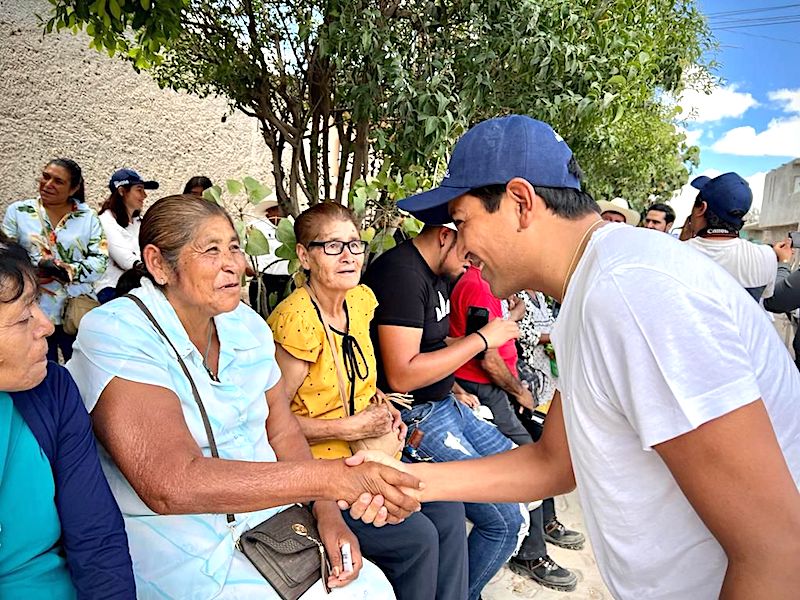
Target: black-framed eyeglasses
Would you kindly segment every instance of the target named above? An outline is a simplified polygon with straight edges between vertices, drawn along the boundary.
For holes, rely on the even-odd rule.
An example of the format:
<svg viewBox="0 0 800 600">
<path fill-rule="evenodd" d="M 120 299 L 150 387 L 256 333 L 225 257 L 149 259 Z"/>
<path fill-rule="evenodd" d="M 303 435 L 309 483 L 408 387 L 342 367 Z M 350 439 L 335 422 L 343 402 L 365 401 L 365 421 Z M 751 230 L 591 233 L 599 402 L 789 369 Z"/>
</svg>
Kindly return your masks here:
<svg viewBox="0 0 800 600">
<path fill-rule="evenodd" d="M 343 253 L 345 246 L 347 247 L 351 254 L 356 255 L 364 254 L 368 245 L 367 241 L 359 240 L 354 240 L 347 242 L 335 240 L 331 240 L 327 241 L 312 241 L 308 243 L 308 247 L 322 247 L 325 254 L 328 255 L 339 255 Z"/>
</svg>

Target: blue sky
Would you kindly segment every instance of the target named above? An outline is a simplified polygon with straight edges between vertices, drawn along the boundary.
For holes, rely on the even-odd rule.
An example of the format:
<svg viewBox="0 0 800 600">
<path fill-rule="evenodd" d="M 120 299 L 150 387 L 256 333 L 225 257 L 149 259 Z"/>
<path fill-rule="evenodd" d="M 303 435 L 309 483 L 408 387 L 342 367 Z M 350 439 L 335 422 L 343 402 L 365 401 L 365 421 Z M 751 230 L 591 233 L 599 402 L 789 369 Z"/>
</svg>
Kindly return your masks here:
<svg viewBox="0 0 800 600">
<path fill-rule="evenodd" d="M 714 74 L 722 79 L 711 95 L 692 92 L 683 93 L 678 102 L 689 114 L 685 127 L 690 140 L 701 147 L 701 164 L 696 174 L 735 171 L 750 180 L 754 193 L 754 205 L 760 204 L 764 173 L 800 156 L 800 3 L 783 0 L 697 0 L 701 10 L 707 15 L 719 47 L 713 57 L 720 64 Z M 753 20 L 787 20 L 796 22 L 756 26 Z"/>
<path fill-rule="evenodd" d="M 800 155 L 800 126 L 791 125 L 800 119 L 800 4 L 779 0 L 760 2 L 756 0 L 699 0 L 700 8 L 708 17 L 720 46 L 715 58 L 721 64 L 716 74 L 722 77 L 724 86 L 715 94 L 701 119 L 714 119 L 691 124 L 686 129 L 703 132 L 699 139 L 701 150 L 701 169 L 734 170 L 745 176 L 772 169 Z M 754 26 L 754 19 L 793 20 L 797 22 L 760 26 Z M 722 15 L 718 13 L 780 7 L 786 8 L 758 12 Z M 731 129 L 752 126 L 754 133 L 744 130 L 731 134 Z M 797 134 L 795 141 L 785 139 L 784 132 Z M 747 26 L 732 30 L 725 30 L 725 25 Z M 779 155 L 766 157 L 761 151 Z M 748 152 L 755 156 L 742 156 Z"/>
</svg>

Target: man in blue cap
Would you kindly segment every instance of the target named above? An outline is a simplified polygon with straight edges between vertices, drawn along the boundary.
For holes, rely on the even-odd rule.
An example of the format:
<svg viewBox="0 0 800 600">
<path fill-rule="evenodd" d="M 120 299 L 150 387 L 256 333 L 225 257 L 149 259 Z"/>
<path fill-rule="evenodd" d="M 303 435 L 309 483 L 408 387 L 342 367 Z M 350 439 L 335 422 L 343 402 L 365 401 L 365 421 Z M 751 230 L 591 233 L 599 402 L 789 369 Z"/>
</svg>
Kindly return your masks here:
<svg viewBox="0 0 800 600">
<path fill-rule="evenodd" d="M 483 273 L 495 296 L 506 297 L 521 289 L 535 289 L 554 297 L 563 304 L 551 336 L 560 369 L 560 392 L 555 395 L 541 440 L 492 457 L 444 464 L 414 464 L 406 467 L 425 482 L 421 500 L 519 501 L 558 495 L 577 486 L 588 530 L 602 576 L 616 599 L 752 598 L 795 599 L 800 585 L 800 375 L 765 313 L 725 270 L 670 236 L 655 236 L 646 230 L 602 221 L 593 198 L 581 190 L 580 172 L 568 146 L 547 124 L 517 115 L 485 121 L 472 128 L 457 142 L 442 186 L 399 204 L 428 223 L 455 222 L 461 249 L 484 262 Z M 351 507 L 355 517 L 375 508 L 360 502 Z M 754 510 L 766 519 L 751 518 Z"/>
<path fill-rule="evenodd" d="M 699 191 L 689 219 L 684 227 L 682 234 L 690 245 L 710 258 L 726 270 L 757 300 L 772 297 L 777 271 L 777 255 L 770 246 L 755 244 L 738 236 L 744 224 L 744 217 L 750 209 L 753 197 L 749 184 L 736 173 L 728 172 L 712 179 L 706 176 L 697 177 L 690 184 Z"/>
</svg>

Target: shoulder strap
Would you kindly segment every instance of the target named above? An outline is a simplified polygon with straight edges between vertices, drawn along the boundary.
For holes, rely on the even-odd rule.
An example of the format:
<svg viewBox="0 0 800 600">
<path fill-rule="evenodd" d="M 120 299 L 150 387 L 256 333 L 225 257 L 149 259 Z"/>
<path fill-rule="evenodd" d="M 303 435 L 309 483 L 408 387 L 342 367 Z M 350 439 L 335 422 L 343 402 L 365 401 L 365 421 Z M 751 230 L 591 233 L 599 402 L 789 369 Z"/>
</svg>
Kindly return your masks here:
<svg viewBox="0 0 800 600">
<path fill-rule="evenodd" d="M 348 400 L 347 387 L 343 373 L 343 369 L 340 363 L 339 355 L 336 348 L 335 340 L 332 335 L 329 327 L 319 307 L 317 298 L 309 285 L 306 285 L 305 288 L 317 313 L 328 341 L 333 356 L 340 394 L 345 414 L 345 416 L 350 416 L 350 411 L 348 408 Z"/>
<path fill-rule="evenodd" d="M 194 399 L 199 409 L 209 444 L 212 457 L 219 458 L 216 443 L 206 410 L 203 403 L 196 386 L 184 361 L 172 342 L 144 303 L 136 296 L 129 293 L 122 296 L 133 301 L 151 322 L 156 329 L 173 350 L 181 368 L 188 380 L 191 388 Z M 236 520 L 233 514 L 227 514 L 227 519 L 230 524 Z"/>
</svg>

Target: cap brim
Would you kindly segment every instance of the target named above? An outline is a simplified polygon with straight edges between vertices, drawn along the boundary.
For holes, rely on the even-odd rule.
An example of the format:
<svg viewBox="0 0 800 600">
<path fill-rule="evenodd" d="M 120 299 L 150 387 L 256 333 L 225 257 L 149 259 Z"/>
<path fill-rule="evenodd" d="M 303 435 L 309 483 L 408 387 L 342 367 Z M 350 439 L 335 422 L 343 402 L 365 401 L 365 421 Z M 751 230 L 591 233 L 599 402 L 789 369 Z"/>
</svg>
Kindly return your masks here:
<svg viewBox="0 0 800 600">
<path fill-rule="evenodd" d="M 145 189 L 158 189 L 159 187 L 159 183 L 155 181 L 146 181 L 142 182 L 142 184 Z"/>
<path fill-rule="evenodd" d="M 448 209 L 448 202 L 470 191 L 470 188 L 458 188 L 441 186 L 401 200 L 396 205 L 401 209 L 410 213 L 425 224 L 434 225 L 442 225 L 452 222 Z"/>
<path fill-rule="evenodd" d="M 707 176 L 702 175 L 697 177 L 690 182 L 690 185 L 696 189 L 700 190 L 712 179 Z"/>
</svg>

